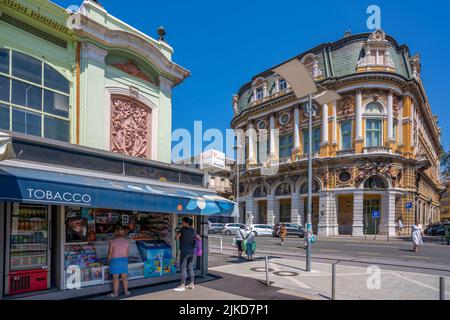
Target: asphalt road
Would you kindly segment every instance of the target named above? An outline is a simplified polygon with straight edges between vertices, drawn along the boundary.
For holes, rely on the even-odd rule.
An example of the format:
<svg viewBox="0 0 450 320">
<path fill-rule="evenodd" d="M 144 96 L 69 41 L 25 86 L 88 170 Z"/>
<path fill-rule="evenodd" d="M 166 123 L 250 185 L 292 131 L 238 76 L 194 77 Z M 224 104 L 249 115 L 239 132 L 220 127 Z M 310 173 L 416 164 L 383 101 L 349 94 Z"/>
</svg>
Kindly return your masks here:
<svg viewBox="0 0 450 320">
<path fill-rule="evenodd" d="M 368 237 L 367 240 L 363 239 L 343 238 L 326 238 L 318 239 L 313 245 L 313 255 L 336 255 L 355 258 L 359 257 L 377 259 L 391 259 L 395 260 L 445 265 L 450 266 L 450 246 L 443 245 L 436 239 L 432 242 L 426 242 L 420 249 L 419 253 L 412 252 L 412 242 L 406 239 L 391 239 L 388 243 L 386 239 L 380 240 L 374 240 L 373 237 Z M 305 254 L 304 239 L 296 237 L 288 237 L 282 247 L 280 244 L 280 239 L 269 237 L 257 237 L 257 251 L 274 251 L 280 254 Z M 232 236 L 216 235 L 217 236 L 223 237 L 223 247 L 231 250 Z M 211 238 L 210 243 L 212 247 L 219 247 L 220 240 L 215 238 Z"/>
</svg>

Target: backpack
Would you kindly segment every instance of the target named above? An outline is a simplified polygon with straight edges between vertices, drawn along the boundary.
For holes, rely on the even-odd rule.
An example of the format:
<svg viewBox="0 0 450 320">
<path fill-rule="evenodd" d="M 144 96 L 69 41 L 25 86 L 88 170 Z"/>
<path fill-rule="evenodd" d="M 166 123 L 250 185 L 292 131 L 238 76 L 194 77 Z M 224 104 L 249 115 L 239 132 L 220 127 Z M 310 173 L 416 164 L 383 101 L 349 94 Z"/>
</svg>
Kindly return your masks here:
<svg viewBox="0 0 450 320">
<path fill-rule="evenodd" d="M 203 251 L 202 248 L 202 239 L 197 239 L 196 237 L 195 242 L 195 247 L 194 254 L 197 256 L 202 256 Z"/>
</svg>

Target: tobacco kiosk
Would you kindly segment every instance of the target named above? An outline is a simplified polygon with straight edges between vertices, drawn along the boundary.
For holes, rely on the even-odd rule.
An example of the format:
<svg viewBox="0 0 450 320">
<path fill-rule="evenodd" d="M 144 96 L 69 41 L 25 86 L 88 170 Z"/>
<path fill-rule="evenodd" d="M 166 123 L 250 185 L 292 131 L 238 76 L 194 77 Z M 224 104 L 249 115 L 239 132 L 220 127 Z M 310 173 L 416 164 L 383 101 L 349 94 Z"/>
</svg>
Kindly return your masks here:
<svg viewBox="0 0 450 320">
<path fill-rule="evenodd" d="M 194 219 L 196 232 L 204 238 L 204 257 L 197 262 L 197 275 L 207 274 L 207 219 L 214 215 L 233 216 L 237 213 L 235 203 L 220 197 L 203 186 L 204 174 L 198 170 L 132 158 L 108 152 L 14 134 L 13 146 L 17 159 L 0 162 L 0 228 L 5 231 L 5 237 L 0 239 L 0 255 L 5 262 L 1 265 L 0 298 L 9 299 L 25 298 L 31 295 L 44 299 L 72 298 L 102 293 L 111 290 L 111 279 L 106 261 L 109 242 L 117 225 L 127 228 L 130 243 L 129 262 L 130 288 L 148 285 L 178 279 L 178 258 L 174 237 L 181 217 L 189 216 Z"/>
</svg>

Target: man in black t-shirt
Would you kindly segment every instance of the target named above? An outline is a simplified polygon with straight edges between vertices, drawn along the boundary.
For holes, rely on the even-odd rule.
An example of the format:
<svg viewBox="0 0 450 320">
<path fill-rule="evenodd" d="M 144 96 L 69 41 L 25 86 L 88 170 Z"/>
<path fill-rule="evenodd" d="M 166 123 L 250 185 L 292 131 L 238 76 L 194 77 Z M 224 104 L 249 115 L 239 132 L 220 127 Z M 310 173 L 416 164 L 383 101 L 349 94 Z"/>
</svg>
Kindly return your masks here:
<svg viewBox="0 0 450 320">
<path fill-rule="evenodd" d="M 196 234 L 193 228 L 193 220 L 185 216 L 182 220 L 182 227 L 177 234 L 176 238 L 179 242 L 180 257 L 181 267 L 181 285 L 177 288 L 173 290 L 180 292 L 186 291 L 187 269 L 189 269 L 190 279 L 190 283 L 187 287 L 189 289 L 194 289 L 194 277 L 195 279 L 194 264 L 195 244 Z"/>
</svg>

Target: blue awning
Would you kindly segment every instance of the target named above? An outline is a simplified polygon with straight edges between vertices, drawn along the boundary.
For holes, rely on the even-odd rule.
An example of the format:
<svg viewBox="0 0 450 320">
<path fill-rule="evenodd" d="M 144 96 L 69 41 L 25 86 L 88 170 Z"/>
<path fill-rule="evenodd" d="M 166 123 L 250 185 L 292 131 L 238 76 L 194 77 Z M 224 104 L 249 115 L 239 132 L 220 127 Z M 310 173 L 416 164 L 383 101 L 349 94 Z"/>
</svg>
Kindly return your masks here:
<svg viewBox="0 0 450 320">
<path fill-rule="evenodd" d="M 208 189 L 169 183 L 160 182 L 148 179 L 143 179 L 105 174 L 88 173 L 83 171 L 21 163 L 17 161 L 5 161 L 0 164 L 0 200 L 11 202 L 34 203 L 111 209 L 174 214 L 233 216 L 238 214 L 237 205 L 233 202 L 217 195 Z"/>
</svg>

